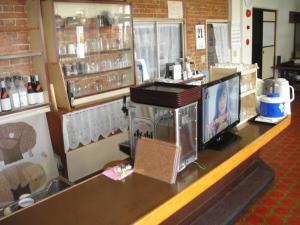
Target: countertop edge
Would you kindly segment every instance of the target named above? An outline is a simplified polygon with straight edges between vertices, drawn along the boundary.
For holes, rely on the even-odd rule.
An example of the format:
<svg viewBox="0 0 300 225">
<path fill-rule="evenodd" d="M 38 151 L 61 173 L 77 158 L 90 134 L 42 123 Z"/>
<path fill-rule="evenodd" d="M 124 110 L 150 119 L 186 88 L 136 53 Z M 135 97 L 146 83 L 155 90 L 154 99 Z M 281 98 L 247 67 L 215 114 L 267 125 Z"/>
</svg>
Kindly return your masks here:
<svg viewBox="0 0 300 225">
<path fill-rule="evenodd" d="M 289 126 L 291 122 L 291 116 L 289 116 L 283 120 L 268 131 L 252 142 L 230 158 L 225 161 L 217 167 L 192 184 L 184 190 L 168 200 L 145 215 L 132 224 L 141 225 L 139 224 L 148 225 L 159 224 L 170 216 L 177 211 L 183 207 L 199 195 L 205 191 L 223 177 L 229 173 L 235 168 L 259 150 L 263 146 L 285 129 L 285 128 Z"/>
</svg>

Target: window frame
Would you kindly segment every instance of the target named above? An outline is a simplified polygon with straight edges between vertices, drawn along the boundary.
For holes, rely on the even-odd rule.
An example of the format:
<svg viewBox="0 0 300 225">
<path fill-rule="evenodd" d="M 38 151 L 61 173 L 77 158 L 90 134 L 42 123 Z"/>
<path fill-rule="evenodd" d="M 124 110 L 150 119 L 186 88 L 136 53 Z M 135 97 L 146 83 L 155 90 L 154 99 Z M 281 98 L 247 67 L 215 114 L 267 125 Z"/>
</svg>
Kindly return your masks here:
<svg viewBox="0 0 300 225">
<path fill-rule="evenodd" d="M 156 44 L 157 68 L 157 77 L 154 79 L 161 78 L 160 69 L 160 55 L 159 57 L 160 50 L 159 39 L 160 41 L 159 34 L 159 24 L 180 24 L 181 28 L 181 39 L 182 57 L 186 59 L 186 28 L 184 19 L 177 19 L 159 18 L 134 18 L 133 21 L 133 33 L 134 29 L 135 23 L 153 23 L 154 25 L 155 38 Z M 135 35 L 134 33 L 133 40 L 135 44 Z M 135 67 L 137 66 L 135 61 Z"/>
</svg>

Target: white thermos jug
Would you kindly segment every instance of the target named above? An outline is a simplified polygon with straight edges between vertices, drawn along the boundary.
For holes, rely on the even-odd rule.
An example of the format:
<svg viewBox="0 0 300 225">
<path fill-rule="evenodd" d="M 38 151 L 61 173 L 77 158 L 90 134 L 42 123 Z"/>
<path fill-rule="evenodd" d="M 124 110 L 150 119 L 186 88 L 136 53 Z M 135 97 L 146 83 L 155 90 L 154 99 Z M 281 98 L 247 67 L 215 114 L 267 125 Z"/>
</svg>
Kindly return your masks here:
<svg viewBox="0 0 300 225">
<path fill-rule="evenodd" d="M 291 114 L 291 104 L 290 104 L 294 99 L 295 97 L 294 92 L 294 88 L 291 86 L 289 84 L 288 80 L 287 80 L 284 78 L 277 78 L 279 79 L 274 79 L 274 88 L 276 93 L 279 93 L 280 97 L 284 99 L 285 103 L 285 113 L 286 115 Z M 291 89 L 291 93 L 290 91 Z M 292 94 L 292 98 L 291 96 Z"/>
</svg>

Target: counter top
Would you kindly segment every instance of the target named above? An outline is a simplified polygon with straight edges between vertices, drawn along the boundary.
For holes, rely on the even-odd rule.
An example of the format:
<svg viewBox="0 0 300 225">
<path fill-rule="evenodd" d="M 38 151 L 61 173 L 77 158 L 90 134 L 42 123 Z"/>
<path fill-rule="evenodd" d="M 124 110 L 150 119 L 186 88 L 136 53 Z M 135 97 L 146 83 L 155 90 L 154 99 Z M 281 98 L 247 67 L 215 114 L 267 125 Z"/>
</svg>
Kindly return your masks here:
<svg viewBox="0 0 300 225">
<path fill-rule="evenodd" d="M 188 203 L 206 190 L 244 161 L 253 155 L 265 144 L 277 135 L 291 123 L 291 117 L 289 116 L 275 126 L 258 123 L 252 123 L 246 124 L 236 132 L 240 137 L 236 142 L 222 151 L 214 151 L 209 149 L 199 152 L 199 161 L 208 167 L 204 170 L 200 169 L 196 164 L 191 164 L 178 175 L 176 183 L 172 185 L 137 174 L 134 174 L 119 182 L 113 181 L 99 174 L 60 193 L 17 212 L 7 217 L 0 220 L 0 225 L 52 225 L 56 224 L 71 225 L 90 225 L 105 224 L 109 225 L 128 224 L 158 224 Z"/>
</svg>

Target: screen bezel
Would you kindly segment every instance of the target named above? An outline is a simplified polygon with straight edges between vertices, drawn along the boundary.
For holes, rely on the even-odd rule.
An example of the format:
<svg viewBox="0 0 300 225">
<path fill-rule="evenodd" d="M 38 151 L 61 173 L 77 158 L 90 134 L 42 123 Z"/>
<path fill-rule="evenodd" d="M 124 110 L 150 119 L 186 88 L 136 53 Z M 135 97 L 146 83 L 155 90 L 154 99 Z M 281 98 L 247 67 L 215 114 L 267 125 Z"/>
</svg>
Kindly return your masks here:
<svg viewBox="0 0 300 225">
<path fill-rule="evenodd" d="M 217 80 L 204 84 L 201 89 L 201 97 L 199 105 L 198 103 L 199 110 L 198 119 L 199 121 L 198 134 L 200 134 L 198 139 L 198 143 L 199 149 L 203 149 L 208 145 L 218 138 L 224 133 L 235 126 L 240 122 L 240 117 L 241 101 L 241 97 L 239 98 L 238 115 L 238 119 L 234 122 L 225 128 L 225 129 L 218 133 L 213 137 L 205 143 L 203 143 L 203 138 L 202 140 L 203 132 L 203 99 L 204 95 L 203 94 L 204 90 L 210 87 L 215 85 L 226 81 L 236 77 L 239 77 L 239 96 L 241 96 L 240 81 L 241 83 L 241 74 L 242 73 L 238 72 L 233 74 Z"/>
</svg>

